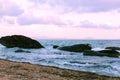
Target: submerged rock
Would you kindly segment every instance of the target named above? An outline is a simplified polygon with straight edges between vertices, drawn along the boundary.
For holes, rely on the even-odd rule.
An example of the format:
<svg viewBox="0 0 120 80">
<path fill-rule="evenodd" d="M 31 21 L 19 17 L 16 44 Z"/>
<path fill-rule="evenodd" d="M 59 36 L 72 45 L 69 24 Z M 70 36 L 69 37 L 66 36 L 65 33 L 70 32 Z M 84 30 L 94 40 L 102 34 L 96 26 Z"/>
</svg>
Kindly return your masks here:
<svg viewBox="0 0 120 80">
<path fill-rule="evenodd" d="M 103 50 L 99 51 L 87 50 L 88 51 L 84 51 L 83 55 L 90 56 L 101 56 L 114 57 L 119 57 L 120 53 L 114 50 Z"/>
<path fill-rule="evenodd" d="M 26 51 L 21 49 L 17 50 L 16 49 L 15 53 L 32 53 L 30 51 Z"/>
<path fill-rule="evenodd" d="M 120 47 L 107 47 L 104 49 L 109 49 L 116 50 L 120 50 Z"/>
<path fill-rule="evenodd" d="M 73 52 L 82 52 L 86 50 L 91 50 L 92 48 L 90 44 L 75 44 L 77 45 L 68 46 L 60 47 L 57 49 L 61 50 Z"/>
<path fill-rule="evenodd" d="M 1 44 L 7 47 L 8 48 L 18 47 L 23 48 L 43 48 L 43 47 L 40 43 L 35 40 L 32 39 L 25 36 L 19 35 L 11 35 L 13 36 L 9 36 L 1 37 L 0 40 L 0 44 Z"/>
</svg>

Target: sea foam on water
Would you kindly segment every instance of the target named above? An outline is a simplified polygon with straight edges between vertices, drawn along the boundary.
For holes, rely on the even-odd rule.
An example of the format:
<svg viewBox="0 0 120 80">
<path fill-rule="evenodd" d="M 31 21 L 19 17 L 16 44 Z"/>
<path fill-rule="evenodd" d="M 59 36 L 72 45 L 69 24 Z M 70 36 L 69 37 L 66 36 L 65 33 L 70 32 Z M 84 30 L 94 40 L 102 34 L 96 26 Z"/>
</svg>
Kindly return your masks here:
<svg viewBox="0 0 120 80">
<path fill-rule="evenodd" d="M 37 40 L 46 48 L 42 49 L 22 49 L 25 50 L 32 52 L 30 53 L 15 53 L 15 50 L 21 49 L 23 48 L 16 48 L 18 47 L 12 48 L 7 48 L 1 45 L 0 46 L 0 58 L 6 59 L 14 61 L 23 62 L 29 62 L 33 64 L 37 64 L 51 66 L 55 66 L 57 67 L 70 69 L 84 71 L 94 72 L 100 74 L 111 76 L 120 76 L 120 58 L 101 57 L 95 56 L 84 56 L 82 52 L 70 52 L 54 49 L 51 47 L 54 45 L 62 46 L 66 46 L 76 44 L 82 44 L 87 43 L 92 44 L 93 50 L 103 50 L 105 47 L 112 46 L 110 45 L 120 47 L 120 41 L 118 40 Z"/>
</svg>

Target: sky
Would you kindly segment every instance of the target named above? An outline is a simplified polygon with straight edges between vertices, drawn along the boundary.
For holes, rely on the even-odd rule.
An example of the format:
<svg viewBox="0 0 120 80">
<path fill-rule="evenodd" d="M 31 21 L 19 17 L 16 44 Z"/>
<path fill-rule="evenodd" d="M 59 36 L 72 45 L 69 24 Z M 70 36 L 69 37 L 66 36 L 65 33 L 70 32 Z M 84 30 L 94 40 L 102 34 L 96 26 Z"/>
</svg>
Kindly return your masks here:
<svg viewBox="0 0 120 80">
<path fill-rule="evenodd" d="M 34 38 L 47 39 L 120 39 L 120 0 L 0 0 L 0 36 L 13 35 L 23 35 Z"/>
</svg>

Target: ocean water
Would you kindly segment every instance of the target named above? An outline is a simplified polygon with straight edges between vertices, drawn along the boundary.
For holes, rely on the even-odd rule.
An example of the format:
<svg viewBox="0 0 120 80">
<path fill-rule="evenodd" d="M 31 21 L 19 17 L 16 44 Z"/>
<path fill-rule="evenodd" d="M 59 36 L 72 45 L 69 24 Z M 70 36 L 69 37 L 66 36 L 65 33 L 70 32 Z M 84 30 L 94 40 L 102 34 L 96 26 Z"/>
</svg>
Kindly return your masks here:
<svg viewBox="0 0 120 80">
<path fill-rule="evenodd" d="M 69 45 L 89 43 L 92 44 L 93 50 L 101 50 L 105 48 L 106 47 L 113 46 L 120 47 L 120 40 L 37 40 L 46 48 L 40 49 L 23 49 L 29 51 L 32 53 L 15 53 L 14 51 L 19 49 L 21 48 L 7 48 L 4 46 L 0 45 L 0 58 L 9 60 L 13 61 L 24 62 L 29 62 L 33 64 L 38 64 L 42 65 L 53 66 L 63 68 L 75 70 L 84 71 L 92 72 L 97 73 L 101 75 L 115 76 L 119 76 L 120 78 L 120 57 L 118 58 L 103 57 L 93 56 L 84 56 L 82 52 L 71 52 L 63 51 L 55 49 L 52 48 L 53 45 L 63 46 L 67 46 Z"/>
</svg>

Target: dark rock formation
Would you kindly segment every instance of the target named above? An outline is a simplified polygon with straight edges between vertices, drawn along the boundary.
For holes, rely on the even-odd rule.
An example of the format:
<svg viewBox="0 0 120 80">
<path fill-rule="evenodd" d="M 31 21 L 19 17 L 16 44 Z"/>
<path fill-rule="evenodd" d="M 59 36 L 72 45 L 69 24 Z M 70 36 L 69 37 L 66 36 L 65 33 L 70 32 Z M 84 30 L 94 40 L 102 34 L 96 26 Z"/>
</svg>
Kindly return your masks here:
<svg viewBox="0 0 120 80">
<path fill-rule="evenodd" d="M 13 36 L 9 36 L 1 37 L 0 40 L 0 44 L 1 44 L 7 47 L 8 48 L 18 47 L 23 48 L 43 48 L 43 46 L 38 42 L 37 41 L 27 37 L 20 35 L 11 35 Z"/>
<path fill-rule="evenodd" d="M 118 54 L 120 53 L 115 50 L 102 50 L 97 52 L 103 53 L 114 54 Z"/>
<path fill-rule="evenodd" d="M 60 47 L 57 49 L 61 50 L 73 52 L 82 52 L 86 50 L 91 50 L 92 48 L 90 44 L 78 44 L 76 45 L 68 46 Z"/>
<path fill-rule="evenodd" d="M 109 49 L 116 50 L 120 50 L 120 47 L 107 47 L 104 49 Z"/>
<path fill-rule="evenodd" d="M 16 49 L 15 53 L 32 53 L 30 51 L 26 51 L 21 49 L 17 50 Z"/>
<path fill-rule="evenodd" d="M 54 45 L 53 46 L 54 50 L 55 49 L 59 47 L 60 46 Z"/>
<path fill-rule="evenodd" d="M 101 56 L 114 57 L 119 57 L 120 53 L 114 50 L 104 50 L 98 51 L 86 50 L 88 51 L 84 51 L 83 55 L 90 56 Z"/>
</svg>

